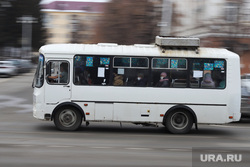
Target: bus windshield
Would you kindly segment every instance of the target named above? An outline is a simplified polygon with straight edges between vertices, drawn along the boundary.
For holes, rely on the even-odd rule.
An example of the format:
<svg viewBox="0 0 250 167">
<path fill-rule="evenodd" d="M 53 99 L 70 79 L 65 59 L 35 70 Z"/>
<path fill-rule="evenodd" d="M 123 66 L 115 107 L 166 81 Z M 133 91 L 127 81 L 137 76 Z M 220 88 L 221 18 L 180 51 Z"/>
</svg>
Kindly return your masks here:
<svg viewBox="0 0 250 167">
<path fill-rule="evenodd" d="M 37 68 L 32 85 L 33 89 L 35 87 L 39 88 L 42 87 L 44 80 L 44 74 L 43 70 L 44 62 L 44 57 L 45 56 L 41 55 L 40 54 Z"/>
</svg>

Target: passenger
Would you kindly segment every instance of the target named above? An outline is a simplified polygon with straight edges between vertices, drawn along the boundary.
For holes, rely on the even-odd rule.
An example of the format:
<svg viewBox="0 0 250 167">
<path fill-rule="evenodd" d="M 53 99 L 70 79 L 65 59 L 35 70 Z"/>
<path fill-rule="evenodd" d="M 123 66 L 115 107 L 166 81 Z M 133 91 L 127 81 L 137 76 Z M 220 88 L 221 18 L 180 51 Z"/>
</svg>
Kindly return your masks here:
<svg viewBox="0 0 250 167">
<path fill-rule="evenodd" d="M 202 87 L 207 87 L 214 88 L 215 86 L 215 84 L 213 80 L 212 81 L 211 73 L 206 73 L 204 76 L 202 81 L 201 84 Z"/>
<path fill-rule="evenodd" d="M 68 81 L 68 64 L 66 63 L 62 63 L 60 66 L 60 74 L 59 79 L 60 83 L 67 83 Z M 58 79 L 58 75 L 54 76 L 50 76 L 47 78 L 54 79 Z"/>
<path fill-rule="evenodd" d="M 147 85 L 147 81 L 144 77 L 144 74 L 143 73 L 139 73 L 137 76 L 137 78 L 134 84 L 134 86 L 136 86 L 143 87 Z"/>
<path fill-rule="evenodd" d="M 225 75 L 222 75 L 221 79 L 222 79 L 219 83 L 218 89 L 219 88 L 225 88 L 226 84 L 225 77 Z"/>
<path fill-rule="evenodd" d="M 92 85 L 92 79 L 90 77 L 90 73 L 86 70 L 84 71 L 84 75 L 83 82 L 84 80 L 83 84 L 86 85 Z"/>
<path fill-rule="evenodd" d="M 123 76 L 121 75 L 117 75 L 119 74 L 114 73 L 114 80 L 113 85 L 116 86 L 123 86 Z"/>
<path fill-rule="evenodd" d="M 90 73 L 89 75 L 88 71 L 84 70 L 86 71 L 82 72 L 82 69 L 78 67 L 75 69 L 75 84 L 78 85 L 91 85 L 91 79 L 88 77 L 90 77 Z"/>
<path fill-rule="evenodd" d="M 81 68 L 77 67 L 75 70 L 75 84 L 77 85 L 81 85 L 83 81 L 82 81 L 84 77 L 83 78 L 83 74 Z"/>
<path fill-rule="evenodd" d="M 167 76 L 167 73 L 163 72 L 160 74 L 160 79 L 158 83 L 155 85 L 158 87 L 169 87 L 170 83 L 169 85 L 169 80 Z"/>
</svg>

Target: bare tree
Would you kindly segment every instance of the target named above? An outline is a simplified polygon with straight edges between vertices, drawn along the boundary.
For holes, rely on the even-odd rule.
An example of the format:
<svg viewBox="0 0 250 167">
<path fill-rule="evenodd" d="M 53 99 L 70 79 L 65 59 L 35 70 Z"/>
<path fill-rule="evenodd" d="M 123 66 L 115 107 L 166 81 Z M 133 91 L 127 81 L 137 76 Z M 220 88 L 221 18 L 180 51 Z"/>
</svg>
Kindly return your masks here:
<svg viewBox="0 0 250 167">
<path fill-rule="evenodd" d="M 147 0 L 133 1 L 135 0 L 114 0 L 109 3 L 107 3 L 106 8 L 104 15 L 101 20 L 97 26 L 97 34 L 94 42 L 112 42 L 120 44 L 149 43 L 153 43 L 156 33 L 158 19 L 157 21 L 155 17 L 154 7 L 152 3 Z"/>
</svg>

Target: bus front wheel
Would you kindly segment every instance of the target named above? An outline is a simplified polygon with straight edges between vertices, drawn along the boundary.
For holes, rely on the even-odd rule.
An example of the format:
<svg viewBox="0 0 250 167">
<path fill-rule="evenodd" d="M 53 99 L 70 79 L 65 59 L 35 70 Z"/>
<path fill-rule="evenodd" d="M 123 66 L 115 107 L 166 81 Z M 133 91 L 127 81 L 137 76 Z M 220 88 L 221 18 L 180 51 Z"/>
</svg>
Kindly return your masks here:
<svg viewBox="0 0 250 167">
<path fill-rule="evenodd" d="M 172 133 L 177 134 L 183 134 L 188 133 L 191 129 L 194 122 L 193 116 L 192 115 L 189 111 L 183 110 L 179 109 L 181 110 L 175 110 L 169 113 L 167 113 L 167 116 L 165 121 L 165 125 L 167 129 L 168 130 Z"/>
<path fill-rule="evenodd" d="M 72 107 L 64 107 L 57 110 L 57 111 L 54 116 L 54 123 L 56 127 L 60 130 L 67 131 L 73 131 L 78 129 L 81 125 L 82 121 L 82 117 L 79 111 L 76 109 Z"/>
</svg>

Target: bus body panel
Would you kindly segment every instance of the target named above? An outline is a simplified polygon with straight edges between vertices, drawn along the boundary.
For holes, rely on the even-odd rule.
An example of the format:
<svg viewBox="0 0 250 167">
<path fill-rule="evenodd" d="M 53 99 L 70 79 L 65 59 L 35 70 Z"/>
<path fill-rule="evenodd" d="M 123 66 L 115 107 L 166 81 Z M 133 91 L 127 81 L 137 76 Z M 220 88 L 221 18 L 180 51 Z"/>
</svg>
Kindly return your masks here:
<svg viewBox="0 0 250 167">
<path fill-rule="evenodd" d="M 228 74 L 227 81 L 227 87 L 226 89 L 231 91 L 228 91 L 228 112 L 232 115 L 234 115 L 234 121 L 236 121 L 240 120 L 241 114 L 240 115 L 241 99 L 241 89 L 240 72 L 240 68 L 236 68 L 240 66 L 240 60 L 238 56 L 239 55 L 234 54 L 229 60 L 228 58 L 227 76 Z"/>
<path fill-rule="evenodd" d="M 35 118 L 43 120 L 44 118 L 44 88 L 34 88 L 33 95 L 33 115 Z"/>
</svg>

